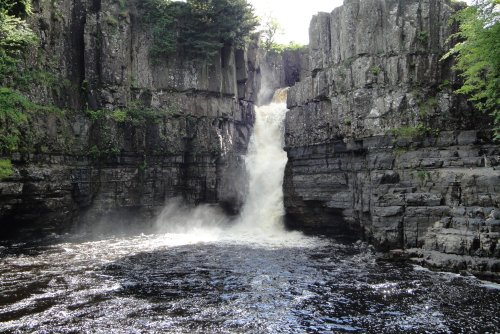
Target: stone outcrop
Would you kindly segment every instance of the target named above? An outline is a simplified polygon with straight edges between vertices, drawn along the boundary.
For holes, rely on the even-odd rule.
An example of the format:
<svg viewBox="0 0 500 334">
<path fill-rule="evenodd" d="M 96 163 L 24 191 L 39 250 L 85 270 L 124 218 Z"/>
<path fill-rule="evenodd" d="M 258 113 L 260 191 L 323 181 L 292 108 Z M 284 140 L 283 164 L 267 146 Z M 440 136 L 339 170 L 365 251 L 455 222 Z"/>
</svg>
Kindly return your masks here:
<svg viewBox="0 0 500 334">
<path fill-rule="evenodd" d="M 320 13 L 311 20 L 309 75 L 290 89 L 288 100 L 289 111 L 286 118 L 285 143 L 289 158 L 284 181 L 285 203 L 288 225 L 292 227 L 329 229 L 344 234 L 346 228 L 356 230 L 382 249 L 417 248 L 441 254 L 490 258 L 484 270 L 499 272 L 500 249 L 497 212 L 500 204 L 500 148 L 491 140 L 491 121 L 487 116 L 479 114 L 461 97 L 452 93 L 459 83 L 449 61 L 439 61 L 450 46 L 449 38 L 453 28 L 447 21 L 461 5 L 441 0 L 388 1 L 384 0 L 347 0 L 331 13 Z"/>
</svg>

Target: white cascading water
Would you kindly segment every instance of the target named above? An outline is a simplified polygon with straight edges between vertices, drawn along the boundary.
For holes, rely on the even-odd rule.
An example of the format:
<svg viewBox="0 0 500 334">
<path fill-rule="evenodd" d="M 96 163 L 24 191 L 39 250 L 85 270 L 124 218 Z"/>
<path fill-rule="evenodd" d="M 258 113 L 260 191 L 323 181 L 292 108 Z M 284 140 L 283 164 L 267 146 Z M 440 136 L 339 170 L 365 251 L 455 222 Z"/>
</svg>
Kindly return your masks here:
<svg viewBox="0 0 500 334">
<path fill-rule="evenodd" d="M 279 89 L 274 95 L 272 103 L 256 108 L 256 118 L 245 161 L 248 180 L 248 192 L 240 215 L 236 221 L 231 222 L 229 218 L 212 206 L 202 205 L 191 209 L 178 200 L 172 200 L 167 204 L 158 218 L 156 226 L 158 232 L 173 234 L 185 237 L 191 242 L 225 240 L 259 242 L 270 242 L 274 245 L 295 242 L 302 244 L 304 240 L 302 234 L 289 232 L 285 230 L 283 222 L 284 210 L 282 185 L 283 186 L 284 171 L 287 161 L 287 153 L 283 150 L 284 138 L 284 119 L 287 111 L 285 103 L 288 89 Z"/>
<path fill-rule="evenodd" d="M 245 161 L 248 178 L 248 194 L 237 227 L 255 234 L 275 234 L 284 232 L 282 220 L 284 213 L 282 186 L 285 166 L 287 162 L 287 155 L 283 148 L 283 126 L 285 115 L 287 110 L 285 102 L 288 89 L 280 89 L 275 94 L 271 104 L 256 108 L 256 118 Z"/>
</svg>

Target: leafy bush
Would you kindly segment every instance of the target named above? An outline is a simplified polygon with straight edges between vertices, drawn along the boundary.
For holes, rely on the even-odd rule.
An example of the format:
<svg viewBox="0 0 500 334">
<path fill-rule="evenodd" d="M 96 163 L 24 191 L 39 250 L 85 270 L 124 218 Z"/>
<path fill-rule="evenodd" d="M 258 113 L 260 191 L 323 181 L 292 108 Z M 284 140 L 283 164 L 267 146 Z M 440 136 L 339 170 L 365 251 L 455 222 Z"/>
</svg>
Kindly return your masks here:
<svg viewBox="0 0 500 334">
<path fill-rule="evenodd" d="M 390 132 L 397 138 L 401 138 L 410 139 L 421 136 L 436 136 L 439 134 L 439 130 L 433 129 L 420 123 L 416 126 L 404 126 L 399 128 L 391 129 Z"/>
<path fill-rule="evenodd" d="M 461 40 L 442 58 L 446 59 L 455 55 L 456 62 L 455 69 L 460 71 L 465 83 L 456 92 L 467 96 L 470 101 L 480 110 L 493 116 L 495 123 L 496 138 L 500 140 L 500 21 L 499 0 L 477 0 L 474 6 L 468 7 L 460 11 L 454 16 L 454 20 L 459 23 L 459 32 L 451 37 Z"/>
<path fill-rule="evenodd" d="M 4 87 L 0 87 L 0 152 L 9 153 L 19 149 L 20 136 L 22 131 L 21 128 L 28 123 L 29 114 L 33 112 L 63 113 L 63 111 L 56 107 L 52 106 L 46 106 L 37 104 L 30 101 L 22 94 L 9 88 Z"/>
<path fill-rule="evenodd" d="M 28 0 L 0 0 L 0 81 L 9 76 L 11 76 L 17 72 L 17 66 L 21 53 L 26 47 L 34 44 L 37 40 L 35 35 L 24 19 L 31 13 L 31 2 Z"/>
<path fill-rule="evenodd" d="M 416 37 L 419 42 L 423 44 L 426 44 L 428 40 L 429 36 L 427 32 L 425 31 L 421 31 L 417 33 Z"/>
<path fill-rule="evenodd" d="M 265 49 L 270 52 L 281 54 L 288 51 L 292 51 L 305 49 L 308 47 L 299 43 L 291 42 L 287 45 L 285 44 L 273 43 L 269 46 L 265 45 Z"/>
<path fill-rule="evenodd" d="M 371 73 L 375 76 L 378 76 L 381 72 L 381 68 L 378 66 L 374 66 L 369 69 L 370 73 Z"/>
<path fill-rule="evenodd" d="M 154 42 L 151 51 L 151 57 L 155 60 L 171 56 L 175 51 L 180 51 L 189 58 L 196 59 L 208 60 L 222 48 L 227 45 L 242 47 L 256 26 L 258 22 L 253 12 L 252 6 L 245 0 L 188 0 L 184 2 L 179 2 L 167 0 L 146 0 L 141 3 L 144 21 L 149 23 Z"/>
<path fill-rule="evenodd" d="M 27 117 L 24 111 L 34 106 L 23 96 L 7 88 L 0 87 L 0 152 L 8 153 L 16 150 L 18 146 L 20 131 L 19 127 L 27 122 Z"/>
</svg>

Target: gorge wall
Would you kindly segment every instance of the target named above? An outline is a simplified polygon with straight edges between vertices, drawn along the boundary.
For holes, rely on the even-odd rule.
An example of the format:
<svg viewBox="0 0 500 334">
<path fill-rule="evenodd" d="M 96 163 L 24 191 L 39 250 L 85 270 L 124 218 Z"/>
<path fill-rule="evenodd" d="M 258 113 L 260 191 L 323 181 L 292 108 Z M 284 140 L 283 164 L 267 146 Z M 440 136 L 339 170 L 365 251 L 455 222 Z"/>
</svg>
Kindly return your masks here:
<svg viewBox="0 0 500 334">
<path fill-rule="evenodd" d="M 424 262 L 439 267 L 500 272 L 500 174 L 497 169 L 500 162 L 500 149 L 491 139 L 491 121 L 487 116 L 477 113 L 463 98 L 452 93 L 460 83 L 450 61 L 439 60 L 450 47 L 450 36 L 454 28 L 449 23 L 450 16 L 463 5 L 441 0 L 398 1 L 394 0 L 347 0 L 331 13 L 320 13 L 312 19 L 310 28 L 309 75 L 290 89 L 285 129 L 286 149 L 289 157 L 284 180 L 285 203 L 288 226 L 304 229 L 329 229 L 341 234 L 348 228 L 355 230 L 382 249 L 412 249 Z"/>
<path fill-rule="evenodd" d="M 39 39 L 38 49 L 30 50 L 24 62 L 24 67 L 41 69 L 49 79 L 23 88 L 30 100 L 43 104 L 53 104 L 65 109 L 64 113 L 31 113 L 21 130 L 19 150 L 6 156 L 12 160 L 14 174 L 0 182 L 0 225 L 3 231 L 18 231 L 26 227 L 50 231 L 68 227 L 73 222 L 85 223 L 114 218 L 129 220 L 151 218 L 169 197 L 182 197 L 190 203 L 218 203 L 231 212 L 237 210 L 241 203 L 245 185 L 241 157 L 246 151 L 254 116 L 253 107 L 260 84 L 260 59 L 265 58 L 255 44 L 242 51 L 227 46 L 209 62 L 188 61 L 180 52 L 168 59 L 151 59 L 152 38 L 147 26 L 142 20 L 138 1 L 62 0 L 54 1 L 40 0 L 32 2 L 34 12 L 30 22 Z"/>
</svg>

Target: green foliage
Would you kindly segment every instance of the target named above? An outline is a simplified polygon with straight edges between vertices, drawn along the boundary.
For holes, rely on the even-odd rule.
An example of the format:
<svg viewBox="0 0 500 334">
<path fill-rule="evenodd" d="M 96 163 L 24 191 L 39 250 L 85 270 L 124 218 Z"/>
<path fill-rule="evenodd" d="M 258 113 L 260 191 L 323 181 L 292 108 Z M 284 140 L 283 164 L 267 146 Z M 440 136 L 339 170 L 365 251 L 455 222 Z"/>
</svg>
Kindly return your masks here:
<svg viewBox="0 0 500 334">
<path fill-rule="evenodd" d="M 67 80 L 61 80 L 53 73 L 44 68 L 37 66 L 28 68 L 24 68 L 21 62 L 24 54 L 29 48 L 33 48 L 37 42 L 37 38 L 26 22 L 26 18 L 31 14 L 31 2 L 28 0 L 0 0 L 0 85 L 6 85 L 21 90 L 26 90 L 27 87 L 39 85 L 52 88 L 58 95 L 64 86 L 70 85 Z M 48 68 L 53 65 L 46 59 L 46 55 L 38 52 L 38 63 Z"/>
<path fill-rule="evenodd" d="M 8 153 L 16 150 L 18 147 L 20 132 L 20 126 L 27 122 L 27 117 L 24 111 L 27 110 L 32 109 L 33 105 L 23 96 L 16 92 L 12 91 L 8 88 L 0 87 L 0 152 Z"/>
<path fill-rule="evenodd" d="M 112 114 L 112 118 L 117 122 L 125 122 L 127 118 L 127 112 L 123 110 L 114 110 Z"/>
<path fill-rule="evenodd" d="M 127 7 L 127 3 L 126 0 L 118 0 L 118 3 L 120 10 L 124 11 L 124 9 L 125 11 Z"/>
<path fill-rule="evenodd" d="M 436 96 L 432 96 L 420 102 L 418 106 L 419 108 L 419 113 L 420 117 L 427 117 L 431 111 L 432 111 L 438 107 L 439 103 L 439 102 Z"/>
<path fill-rule="evenodd" d="M 103 147 L 99 147 L 96 145 L 91 146 L 88 151 L 88 156 L 89 156 L 94 159 L 98 159 L 106 157 L 111 157 L 118 156 L 120 153 L 120 149 L 113 142 L 109 141 L 108 142 L 102 143 L 99 145 Z"/>
<path fill-rule="evenodd" d="M 450 85 L 450 81 L 446 79 L 438 86 L 438 88 L 439 90 L 443 90 L 449 87 Z"/>
<path fill-rule="evenodd" d="M 168 57 L 176 51 L 180 51 L 189 58 L 194 59 L 208 60 L 225 46 L 230 45 L 238 47 L 243 47 L 251 32 L 258 24 L 251 5 L 245 0 L 188 0 L 184 2 L 165 0 L 146 0 L 141 3 L 144 21 L 149 23 L 154 42 L 151 51 L 151 55 L 154 60 Z"/>
<path fill-rule="evenodd" d="M 13 172 L 12 164 L 10 159 L 0 159 L 0 180 L 2 180 L 13 175 L 14 171 Z"/>
<path fill-rule="evenodd" d="M 416 126 L 412 127 L 413 126 L 406 126 L 398 128 L 392 129 L 390 131 L 395 137 L 400 138 L 411 139 L 416 137 L 425 136 L 437 136 L 439 133 L 439 131 L 431 128 L 420 123 Z"/>
<path fill-rule="evenodd" d="M 144 157 L 144 161 L 138 166 L 138 169 L 140 172 L 144 172 L 148 167 L 147 161 L 146 157 Z"/>
<path fill-rule="evenodd" d="M 111 15 L 107 15 L 104 20 L 108 25 L 113 26 L 118 26 L 119 24 L 119 23 L 118 19 Z"/>
<path fill-rule="evenodd" d="M 0 0 L 0 81 L 7 77 L 11 76 L 17 72 L 17 66 L 20 56 L 25 48 L 34 44 L 37 40 L 35 34 L 28 26 L 25 20 L 27 16 L 31 13 L 31 2 L 28 0 Z"/>
<path fill-rule="evenodd" d="M 424 31 L 421 31 L 417 33 L 416 37 L 419 42 L 423 44 L 426 44 L 428 40 L 429 34 L 428 36 L 428 32 Z"/>
<path fill-rule="evenodd" d="M 496 139 L 500 139 L 500 19 L 500 0 L 478 0 L 475 4 L 460 11 L 454 16 L 454 20 L 459 23 L 459 32 L 451 37 L 461 40 L 442 58 L 445 59 L 451 56 L 455 56 L 456 62 L 455 69 L 461 72 L 464 82 L 456 92 L 467 96 L 470 101 L 480 110 L 494 116 Z"/>
<path fill-rule="evenodd" d="M 127 108 L 123 108 L 112 110 L 101 109 L 95 110 L 88 110 L 87 113 L 88 117 L 94 122 L 104 120 L 112 120 L 119 123 L 129 122 L 136 125 L 141 124 L 147 121 L 151 121 L 155 122 L 166 116 L 168 117 L 177 116 L 180 114 L 180 108 L 176 105 L 166 106 L 160 109 L 156 108 L 150 108 L 146 107 L 139 101 L 132 101 Z"/>
<path fill-rule="evenodd" d="M 369 71 L 374 75 L 377 76 L 381 73 L 381 68 L 378 66 L 375 66 L 371 67 Z"/>
<path fill-rule="evenodd" d="M 30 113 L 41 112 L 55 113 L 62 114 L 62 110 L 53 106 L 46 106 L 37 104 L 30 101 L 22 94 L 9 88 L 4 87 L 0 87 L 0 152 L 9 153 L 19 149 L 20 137 L 22 133 L 22 127 L 27 124 Z"/>
<path fill-rule="evenodd" d="M 30 0 L 0 0 L 0 10 L 5 12 L 7 15 L 16 17 L 21 18 L 25 18 L 31 14 L 32 9 Z"/>
<path fill-rule="evenodd" d="M 419 170 L 416 172 L 416 176 L 422 185 L 424 181 L 425 181 L 430 177 L 430 173 L 428 171 L 424 170 Z"/>
<path fill-rule="evenodd" d="M 102 155 L 100 149 L 95 145 L 94 145 L 90 147 L 88 151 L 88 155 L 95 159 L 100 157 Z"/>
<path fill-rule="evenodd" d="M 290 42 L 288 45 L 284 44 L 273 43 L 273 44 L 269 46 L 265 45 L 265 49 L 269 52 L 280 54 L 290 51 L 304 50 L 308 47 L 307 46 L 294 42 Z"/>
</svg>

